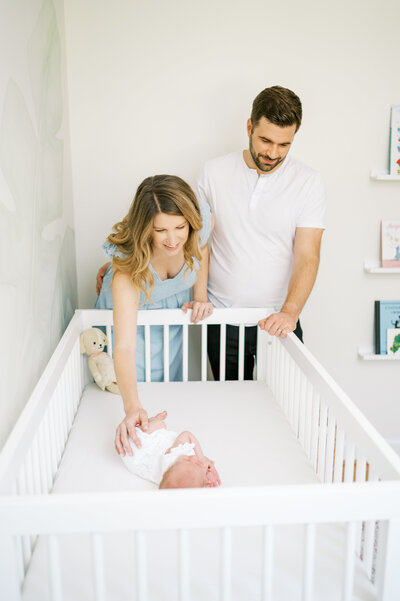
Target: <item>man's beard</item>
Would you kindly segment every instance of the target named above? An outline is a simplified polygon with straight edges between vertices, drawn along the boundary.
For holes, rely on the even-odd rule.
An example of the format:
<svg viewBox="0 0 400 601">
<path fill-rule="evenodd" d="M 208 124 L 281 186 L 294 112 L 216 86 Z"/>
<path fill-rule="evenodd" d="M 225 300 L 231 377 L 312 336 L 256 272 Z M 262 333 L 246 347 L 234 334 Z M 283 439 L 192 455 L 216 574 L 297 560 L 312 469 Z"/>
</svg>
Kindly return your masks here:
<svg viewBox="0 0 400 601">
<path fill-rule="evenodd" d="M 266 155 L 258 154 L 260 155 L 256 156 L 254 150 L 251 139 L 250 138 L 249 150 L 252 158 L 257 168 L 261 171 L 267 173 L 271 171 L 277 167 L 284 159 L 280 157 L 276 159 L 271 159 Z M 261 155 L 264 159 L 274 161 L 269 165 L 262 162 L 259 158 Z"/>
</svg>

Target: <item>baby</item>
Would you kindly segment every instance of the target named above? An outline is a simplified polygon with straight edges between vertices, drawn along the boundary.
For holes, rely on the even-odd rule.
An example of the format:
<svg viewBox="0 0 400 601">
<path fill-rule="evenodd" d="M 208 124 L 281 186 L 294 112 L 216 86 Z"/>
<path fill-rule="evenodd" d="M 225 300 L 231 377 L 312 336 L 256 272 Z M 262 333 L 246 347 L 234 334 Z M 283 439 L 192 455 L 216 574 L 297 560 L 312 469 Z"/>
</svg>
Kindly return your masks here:
<svg viewBox="0 0 400 601">
<path fill-rule="evenodd" d="M 141 477 L 157 484 L 160 488 L 177 488 L 214 487 L 219 486 L 221 482 L 213 461 L 205 457 L 198 441 L 192 433 L 185 431 L 180 434 L 166 429 L 165 419 L 168 414 L 164 411 L 149 419 L 147 432 L 143 432 L 139 427 L 135 428 L 142 445 L 139 449 L 130 438 L 129 440 L 134 454 L 120 457 L 129 471 Z"/>
</svg>

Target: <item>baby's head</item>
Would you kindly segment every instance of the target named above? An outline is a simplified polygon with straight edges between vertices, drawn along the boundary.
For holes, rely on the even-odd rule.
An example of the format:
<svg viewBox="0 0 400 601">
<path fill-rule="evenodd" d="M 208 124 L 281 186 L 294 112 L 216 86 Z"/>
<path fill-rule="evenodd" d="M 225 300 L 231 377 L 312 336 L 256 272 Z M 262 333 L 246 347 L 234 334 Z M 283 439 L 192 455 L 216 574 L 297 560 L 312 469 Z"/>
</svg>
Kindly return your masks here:
<svg viewBox="0 0 400 601">
<path fill-rule="evenodd" d="M 207 466 L 202 463 L 196 456 L 180 456 L 177 460 L 164 474 L 161 482 L 159 486 L 160 489 L 171 488 L 190 488 L 205 487 L 205 478 L 207 470 Z"/>
</svg>

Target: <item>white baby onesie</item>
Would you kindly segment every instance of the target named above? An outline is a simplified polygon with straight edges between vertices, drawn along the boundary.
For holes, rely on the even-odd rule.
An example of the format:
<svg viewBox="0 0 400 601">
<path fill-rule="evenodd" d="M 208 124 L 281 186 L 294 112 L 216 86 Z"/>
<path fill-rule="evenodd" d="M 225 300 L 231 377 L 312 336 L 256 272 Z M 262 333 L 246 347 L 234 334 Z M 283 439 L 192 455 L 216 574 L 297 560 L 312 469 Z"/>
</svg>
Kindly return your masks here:
<svg viewBox="0 0 400 601">
<path fill-rule="evenodd" d="M 122 460 L 129 471 L 147 480 L 149 480 L 159 485 L 162 479 L 164 472 L 168 470 L 176 461 L 181 455 L 191 456 L 195 455 L 194 447 L 194 443 L 184 443 L 173 448 L 166 456 L 165 453 L 174 443 L 178 435 L 176 432 L 164 429 L 160 429 L 148 434 L 137 427 L 136 430 L 138 437 L 142 444 L 141 449 L 136 446 L 130 437 L 129 439 L 133 452 L 133 456 L 126 454 L 124 457 L 121 455 Z"/>
</svg>

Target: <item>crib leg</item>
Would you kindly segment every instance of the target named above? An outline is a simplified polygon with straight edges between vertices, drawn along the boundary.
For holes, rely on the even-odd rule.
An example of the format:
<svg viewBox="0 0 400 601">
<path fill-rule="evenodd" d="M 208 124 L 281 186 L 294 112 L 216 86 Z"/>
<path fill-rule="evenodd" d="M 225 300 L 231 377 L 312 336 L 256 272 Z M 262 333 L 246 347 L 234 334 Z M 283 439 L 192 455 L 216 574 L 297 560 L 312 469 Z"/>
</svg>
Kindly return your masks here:
<svg viewBox="0 0 400 601">
<path fill-rule="evenodd" d="M 16 542 L 15 537 L 4 534 L 0 536 L 0 584 L 1 598 L 8 601 L 21 601 L 21 592 L 18 580 L 17 555 Z"/>
<path fill-rule="evenodd" d="M 379 522 L 378 549 L 376 572 L 376 581 L 378 592 L 378 599 L 381 601 L 390 601 L 398 598 L 400 589 L 400 570 L 399 566 L 400 548 L 400 519 Z"/>
</svg>

